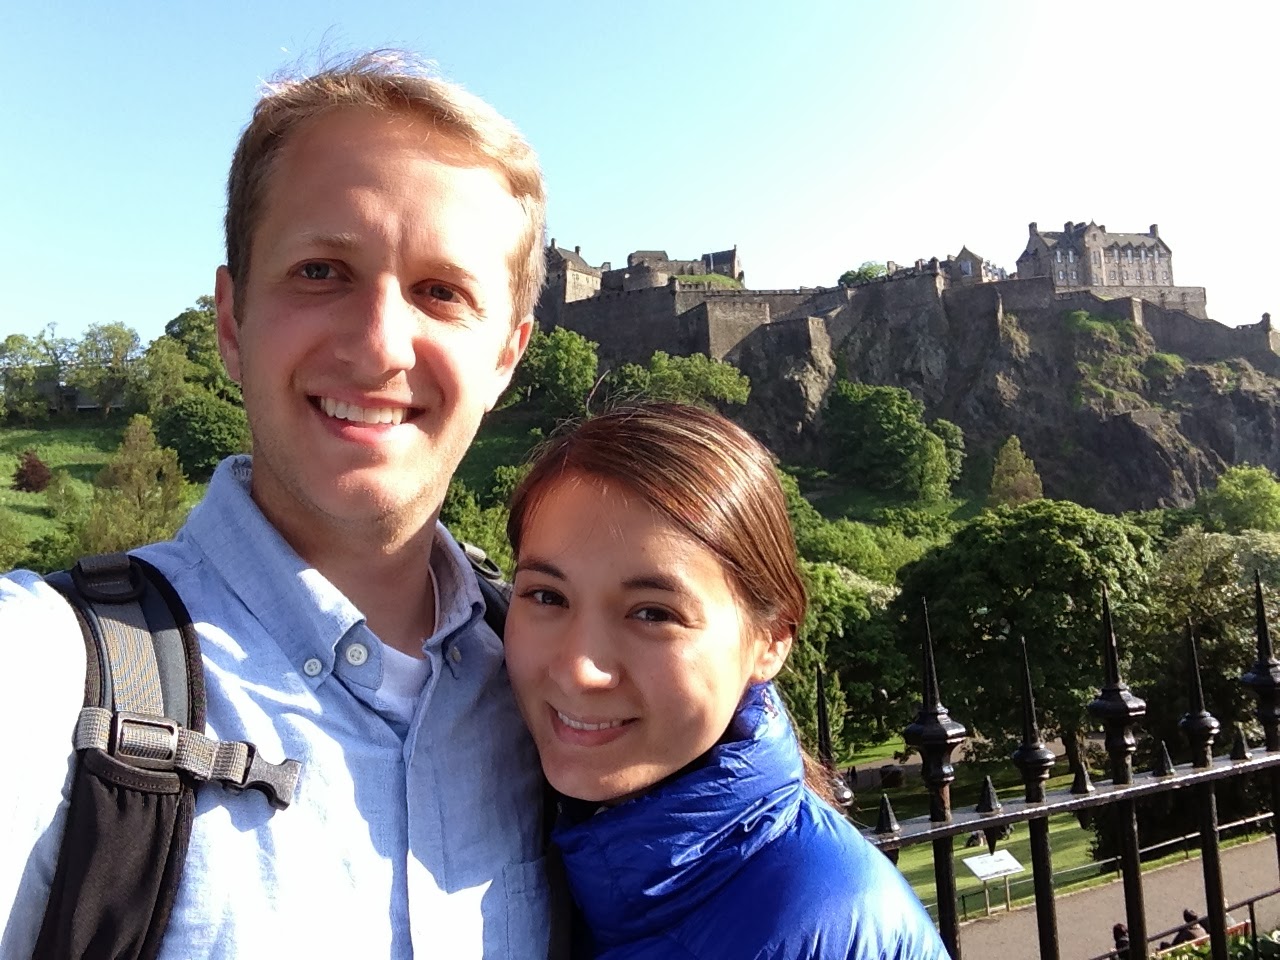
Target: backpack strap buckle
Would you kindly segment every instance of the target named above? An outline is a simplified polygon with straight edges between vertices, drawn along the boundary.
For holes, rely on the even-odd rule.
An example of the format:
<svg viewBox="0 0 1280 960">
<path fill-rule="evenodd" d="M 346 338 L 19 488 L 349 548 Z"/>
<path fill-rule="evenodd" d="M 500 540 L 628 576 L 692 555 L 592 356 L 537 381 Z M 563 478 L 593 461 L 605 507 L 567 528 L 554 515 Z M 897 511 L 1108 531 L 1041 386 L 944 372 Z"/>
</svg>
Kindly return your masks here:
<svg viewBox="0 0 1280 960">
<path fill-rule="evenodd" d="M 284 809 L 288 807 L 295 793 L 302 766 L 298 760 L 287 759 L 278 764 L 269 762 L 263 759 L 253 744 L 247 744 L 249 756 L 243 779 L 240 783 L 224 782 L 226 787 L 236 793 L 246 789 L 256 789 L 263 793 L 273 808 Z"/>
<path fill-rule="evenodd" d="M 112 715 L 110 746 L 109 753 L 123 762 L 142 769 L 162 771 L 173 771 L 178 756 L 179 734 L 179 723 L 168 718 L 120 711 Z"/>
</svg>

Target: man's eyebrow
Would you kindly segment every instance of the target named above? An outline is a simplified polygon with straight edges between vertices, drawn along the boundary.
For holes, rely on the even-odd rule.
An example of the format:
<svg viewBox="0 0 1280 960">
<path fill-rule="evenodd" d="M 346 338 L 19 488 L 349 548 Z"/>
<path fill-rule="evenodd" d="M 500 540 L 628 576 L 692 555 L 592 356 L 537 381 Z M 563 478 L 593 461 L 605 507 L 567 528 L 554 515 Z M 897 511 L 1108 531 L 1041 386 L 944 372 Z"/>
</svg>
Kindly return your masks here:
<svg viewBox="0 0 1280 960">
<path fill-rule="evenodd" d="M 360 244 L 357 235 L 349 232 L 338 232 L 309 231 L 301 234 L 298 238 L 301 243 L 308 246 L 313 246 L 339 250 L 350 250 L 355 248 Z"/>
<path fill-rule="evenodd" d="M 548 561 L 537 558 L 532 558 L 517 562 L 515 570 L 517 574 L 521 572 L 538 573 L 563 581 L 568 581 L 566 575 L 557 567 Z"/>
</svg>

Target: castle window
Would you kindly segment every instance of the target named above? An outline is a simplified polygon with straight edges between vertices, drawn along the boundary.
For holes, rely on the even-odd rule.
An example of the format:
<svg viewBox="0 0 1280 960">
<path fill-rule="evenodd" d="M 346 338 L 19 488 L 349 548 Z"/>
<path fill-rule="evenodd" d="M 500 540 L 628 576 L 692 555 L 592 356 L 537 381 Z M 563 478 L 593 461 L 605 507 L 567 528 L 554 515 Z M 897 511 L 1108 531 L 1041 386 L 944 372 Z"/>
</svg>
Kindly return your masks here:
<svg viewBox="0 0 1280 960">
<path fill-rule="evenodd" d="M 1141 251 L 1141 260 L 1145 262 L 1147 258 L 1147 251 L 1145 247 Z"/>
<path fill-rule="evenodd" d="M 1158 247 L 1153 252 L 1153 258 L 1158 264 L 1160 260 L 1160 253 Z"/>
<path fill-rule="evenodd" d="M 1074 263 L 1074 251 L 1069 249 L 1068 254 L 1068 262 Z"/>
<path fill-rule="evenodd" d="M 1133 262 L 1133 252 L 1132 248 L 1126 249 L 1126 262 Z"/>
<path fill-rule="evenodd" d="M 1093 262 L 1095 266 L 1100 265 L 1101 261 L 1101 253 L 1097 250 L 1093 250 Z"/>
<path fill-rule="evenodd" d="M 1072 282 L 1077 282 L 1077 272 L 1073 269 L 1070 274 L 1070 278 Z"/>
<path fill-rule="evenodd" d="M 1065 279 L 1064 272 L 1063 270 L 1059 270 L 1058 273 L 1058 280 L 1061 281 Z"/>
<path fill-rule="evenodd" d="M 1169 278 L 1169 274 L 1167 271 L 1163 273 L 1163 278 L 1164 282 L 1169 282 L 1170 276 Z"/>
<path fill-rule="evenodd" d="M 1112 269 L 1109 273 L 1109 280 L 1113 282 L 1116 280 L 1116 271 Z"/>
<path fill-rule="evenodd" d="M 1060 263 L 1062 260 L 1061 249 L 1055 250 L 1056 257 L 1056 261 Z"/>
</svg>

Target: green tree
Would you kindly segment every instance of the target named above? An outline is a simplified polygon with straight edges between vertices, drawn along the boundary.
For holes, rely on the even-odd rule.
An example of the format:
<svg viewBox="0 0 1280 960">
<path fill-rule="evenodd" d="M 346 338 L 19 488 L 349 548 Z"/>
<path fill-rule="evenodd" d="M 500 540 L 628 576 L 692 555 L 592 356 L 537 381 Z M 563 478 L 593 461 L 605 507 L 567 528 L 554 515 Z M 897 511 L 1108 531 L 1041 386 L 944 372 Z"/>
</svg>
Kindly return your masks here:
<svg viewBox="0 0 1280 960">
<path fill-rule="evenodd" d="M 49 399 L 39 391 L 37 384 L 47 375 L 46 358 L 36 339 L 20 334 L 11 334 L 0 343 L 0 388 L 3 392 L 3 406 L 0 413 L 13 420 L 30 423 L 46 418 L 49 412 Z"/>
<path fill-rule="evenodd" d="M 95 483 L 96 489 L 84 529 L 84 552 L 109 552 L 126 550 L 147 543 L 170 538 L 176 531 L 186 513 L 187 487 L 175 452 L 158 446 L 148 417 L 136 414 L 127 426 L 123 440 L 115 455 L 101 471 Z"/>
<path fill-rule="evenodd" d="M 197 298 L 195 306 L 184 311 L 166 324 L 165 335 L 181 344 L 195 368 L 190 380 L 217 396 L 234 403 L 241 403 L 241 389 L 227 374 L 221 359 L 218 344 L 216 308 L 212 297 L 202 296 Z"/>
<path fill-rule="evenodd" d="M 219 462 L 229 455 L 249 451 L 250 433 L 244 408 L 193 386 L 180 399 L 165 407 L 155 420 L 156 437 L 161 445 L 174 451 L 188 479 L 199 482 L 209 479 Z"/>
<path fill-rule="evenodd" d="M 105 418 L 121 403 L 130 389 L 141 347 L 138 333 L 123 323 L 91 324 L 75 348 L 75 364 L 68 377 L 69 384 L 95 397 Z"/>
<path fill-rule="evenodd" d="M 948 475 L 950 484 L 954 485 L 960 478 L 962 473 L 965 455 L 965 443 L 963 431 L 959 426 L 949 420 L 937 418 L 929 426 L 930 431 L 941 439 L 945 448 L 948 466 Z"/>
<path fill-rule="evenodd" d="M 852 286 L 862 282 L 878 278 L 885 275 L 887 268 L 885 264 L 872 261 L 866 261 L 856 268 L 845 271 L 838 280 L 839 286 Z"/>
<path fill-rule="evenodd" d="M 598 366 L 597 344 L 570 330 L 557 327 L 548 332 L 534 330 L 524 357 L 513 378 L 513 388 L 527 402 L 539 404 L 545 416 L 554 421 L 582 416 L 586 409 L 586 400 L 596 381 Z"/>
<path fill-rule="evenodd" d="M 673 356 L 659 350 L 653 354 L 647 366 L 624 364 L 610 376 L 610 395 L 615 400 L 649 399 L 696 404 L 707 406 L 717 403 L 744 405 L 750 394 L 750 379 L 731 364 L 700 354 Z"/>
<path fill-rule="evenodd" d="M 992 506 L 1014 506 L 1044 497 L 1042 483 L 1032 460 L 1024 454 L 1018 436 L 1010 436 L 1000 449 L 996 457 L 988 503 Z"/>
<path fill-rule="evenodd" d="M 462 481 L 455 478 L 450 483 L 441 510 L 439 519 L 456 539 L 480 547 L 508 576 L 512 575 L 514 560 L 506 533 L 506 526 L 508 515 L 505 505 L 482 507 L 474 493 Z"/>
<path fill-rule="evenodd" d="M 192 388 L 190 381 L 196 380 L 198 368 L 190 360 L 182 344 L 167 335 L 162 335 L 151 342 L 139 362 L 130 402 L 137 408 L 155 417 L 181 398 Z"/>
<path fill-rule="evenodd" d="M 823 417 L 823 433 L 829 444 L 832 469 L 854 483 L 910 499 L 933 501 L 944 499 L 949 493 L 950 467 L 944 442 L 925 427 L 923 420 L 924 404 L 902 388 L 870 385 L 838 379 L 829 394 Z"/>
<path fill-rule="evenodd" d="M 1228 532 L 1239 533 L 1249 529 L 1270 532 L 1280 532 L 1280 482 L 1267 468 L 1260 466 L 1241 465 L 1228 468 L 1219 478 L 1214 489 L 1201 493 L 1197 503 L 1198 509 L 1210 522 L 1221 525 Z"/>
<path fill-rule="evenodd" d="M 1100 603 L 1102 584 L 1108 586 L 1113 607 L 1122 616 L 1142 598 L 1150 556 L 1149 537 L 1131 524 L 1072 503 L 1042 499 L 984 512 L 956 533 L 949 543 L 934 549 L 902 571 L 902 591 L 893 603 L 904 652 L 917 662 L 926 601 L 944 702 L 992 754 L 1004 752 L 1021 733 L 1019 636 L 1026 638 L 1042 727 L 1048 737 L 1062 736 L 1073 765 L 1079 762 L 1080 736 L 1086 725 L 1085 706 L 1101 682 Z"/>
</svg>

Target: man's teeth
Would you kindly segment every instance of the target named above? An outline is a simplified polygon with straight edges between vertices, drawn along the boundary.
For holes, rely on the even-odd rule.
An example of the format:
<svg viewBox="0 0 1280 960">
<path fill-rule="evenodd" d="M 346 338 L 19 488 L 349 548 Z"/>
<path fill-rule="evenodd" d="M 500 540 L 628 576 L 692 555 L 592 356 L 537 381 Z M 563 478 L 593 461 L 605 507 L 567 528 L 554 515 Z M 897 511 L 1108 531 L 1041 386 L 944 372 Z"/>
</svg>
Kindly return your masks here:
<svg viewBox="0 0 1280 960">
<path fill-rule="evenodd" d="M 332 417 L 360 423 L 375 424 L 400 424 L 403 420 L 406 409 L 399 407 L 364 408 L 348 403 L 325 397 L 321 397 L 320 406 L 326 414 Z"/>
<path fill-rule="evenodd" d="M 566 715 L 556 710 L 557 715 L 561 722 L 572 729 L 584 731 L 596 731 L 614 728 L 621 726 L 628 721 L 625 720 L 615 720 L 598 723 L 589 723 L 577 720 Z"/>
</svg>

